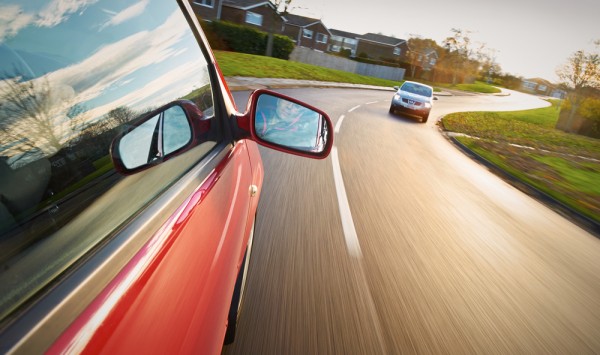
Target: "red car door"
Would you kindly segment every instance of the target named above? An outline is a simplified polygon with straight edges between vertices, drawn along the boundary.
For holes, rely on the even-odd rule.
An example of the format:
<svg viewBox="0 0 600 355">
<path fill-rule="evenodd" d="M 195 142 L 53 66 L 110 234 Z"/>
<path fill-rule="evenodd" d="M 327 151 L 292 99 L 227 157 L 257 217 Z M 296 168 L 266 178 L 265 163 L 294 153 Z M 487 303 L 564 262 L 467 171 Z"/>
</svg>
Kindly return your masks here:
<svg viewBox="0 0 600 355">
<path fill-rule="evenodd" d="M 137 254 L 52 347 L 49 353 L 61 353 L 65 350 L 79 352 L 168 353 L 178 349 L 177 353 L 217 353 L 222 345 L 234 280 L 241 262 L 240 250 L 244 250 L 247 240 L 248 218 L 252 177 L 246 141 L 239 141 L 223 158 L 214 170 Z"/>
</svg>

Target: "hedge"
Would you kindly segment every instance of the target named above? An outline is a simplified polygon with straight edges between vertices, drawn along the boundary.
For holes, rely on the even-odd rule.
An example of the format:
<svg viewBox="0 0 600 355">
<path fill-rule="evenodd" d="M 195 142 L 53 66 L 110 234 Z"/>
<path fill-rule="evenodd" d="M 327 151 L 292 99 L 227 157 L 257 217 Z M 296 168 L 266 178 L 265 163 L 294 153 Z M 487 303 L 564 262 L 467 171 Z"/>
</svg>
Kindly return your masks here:
<svg viewBox="0 0 600 355">
<path fill-rule="evenodd" d="M 202 26 L 212 48 L 219 50 L 225 50 L 258 55 L 264 55 L 266 50 L 268 34 L 264 32 L 245 26 L 240 25 L 223 21 L 214 21 L 210 22 L 202 22 Z M 287 60 L 294 48 L 294 44 L 291 39 L 285 36 L 275 34 L 273 44 L 273 57 Z"/>
</svg>

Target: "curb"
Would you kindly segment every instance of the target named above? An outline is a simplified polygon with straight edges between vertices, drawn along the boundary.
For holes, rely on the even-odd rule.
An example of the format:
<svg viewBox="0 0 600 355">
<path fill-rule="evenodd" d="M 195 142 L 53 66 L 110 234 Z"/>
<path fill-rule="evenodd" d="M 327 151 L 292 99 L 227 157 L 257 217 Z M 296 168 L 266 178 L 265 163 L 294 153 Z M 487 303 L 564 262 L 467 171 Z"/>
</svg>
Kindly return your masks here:
<svg viewBox="0 0 600 355">
<path fill-rule="evenodd" d="M 600 239 L 600 222 L 594 220 L 584 215 L 546 193 L 525 182 L 504 170 L 500 168 L 467 147 L 455 138 L 447 135 L 444 129 L 440 127 L 443 135 L 465 154 L 483 165 L 495 174 L 516 188 L 539 201 L 571 221 L 594 236 Z"/>
</svg>

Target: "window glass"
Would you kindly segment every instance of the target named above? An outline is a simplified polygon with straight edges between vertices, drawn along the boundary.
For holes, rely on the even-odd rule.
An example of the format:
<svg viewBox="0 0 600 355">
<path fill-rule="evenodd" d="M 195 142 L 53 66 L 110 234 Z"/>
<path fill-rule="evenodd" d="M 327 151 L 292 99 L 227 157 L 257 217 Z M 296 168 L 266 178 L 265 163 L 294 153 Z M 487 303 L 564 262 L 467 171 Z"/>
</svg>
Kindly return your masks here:
<svg viewBox="0 0 600 355">
<path fill-rule="evenodd" d="M 247 12 L 246 15 L 246 22 L 252 24 L 260 26 L 262 25 L 262 15 L 255 13 L 251 12 Z"/>
<path fill-rule="evenodd" d="M 312 39 L 313 35 L 313 31 L 311 30 L 303 29 L 303 37 L 310 38 Z"/>
<path fill-rule="evenodd" d="M 0 21 L 0 319 L 4 318 L 19 305 L 42 288 L 96 245 L 114 234 L 209 152 L 221 138 L 221 128 L 213 113 L 212 91 L 205 58 L 176 2 L 155 0 L 142 2 L 117 0 L 75 2 L 69 6 L 57 6 L 55 2 L 0 1 L 0 12 L 5 20 Z M 201 119 L 211 120 L 209 139 L 178 157 L 140 173 L 125 177 L 115 171 L 108 151 L 113 138 L 127 127 L 131 121 L 175 100 L 190 100 L 202 112 Z M 177 107 L 164 113 L 163 130 L 179 134 L 164 134 L 164 149 L 174 151 L 190 140 L 191 132 L 183 111 Z M 130 143 L 143 153 L 149 143 L 143 141 Z M 147 128 L 155 130 L 156 120 L 149 120 Z"/>
<path fill-rule="evenodd" d="M 200 5 L 208 7 L 213 7 L 213 0 L 196 0 L 192 2 L 195 4 Z"/>
<path fill-rule="evenodd" d="M 397 47 L 395 47 L 393 51 L 393 54 L 396 55 L 400 55 L 401 53 L 401 49 Z"/>
<path fill-rule="evenodd" d="M 328 42 L 327 41 L 327 37 L 328 39 L 327 35 L 321 34 L 323 33 L 318 33 L 316 38 L 317 42 L 324 43 Z"/>
</svg>

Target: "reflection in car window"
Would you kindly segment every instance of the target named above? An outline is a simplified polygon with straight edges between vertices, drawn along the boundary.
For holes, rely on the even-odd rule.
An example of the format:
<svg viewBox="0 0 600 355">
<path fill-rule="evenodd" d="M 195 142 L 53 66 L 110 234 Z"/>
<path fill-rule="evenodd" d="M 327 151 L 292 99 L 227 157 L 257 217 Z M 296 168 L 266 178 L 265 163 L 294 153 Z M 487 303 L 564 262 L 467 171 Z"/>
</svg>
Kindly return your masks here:
<svg viewBox="0 0 600 355">
<path fill-rule="evenodd" d="M 177 4 L 170 1 L 81 1 L 65 7 L 57 6 L 55 2 L 0 1 L 0 11 L 5 21 L 0 22 L 0 319 L 4 318 L 16 307 L 62 272 L 93 247 L 111 235 L 161 193 L 216 145 L 221 127 L 211 123 L 211 139 L 182 155 L 152 169 L 127 177 L 115 173 L 109 155 L 109 147 L 113 138 L 133 120 L 156 108 L 178 99 L 186 99 L 197 105 L 204 119 L 214 120 L 211 88 L 205 59 Z M 168 149 L 175 149 L 188 137 L 168 137 Z M 182 117 L 174 113 L 169 122 L 174 129 L 183 124 Z"/>
</svg>

